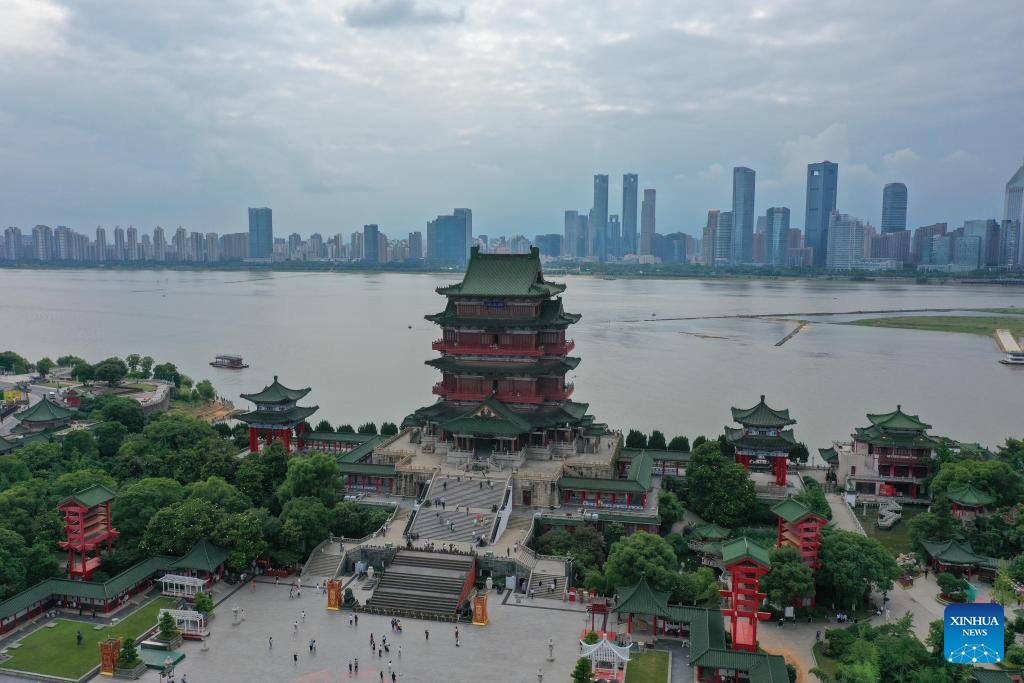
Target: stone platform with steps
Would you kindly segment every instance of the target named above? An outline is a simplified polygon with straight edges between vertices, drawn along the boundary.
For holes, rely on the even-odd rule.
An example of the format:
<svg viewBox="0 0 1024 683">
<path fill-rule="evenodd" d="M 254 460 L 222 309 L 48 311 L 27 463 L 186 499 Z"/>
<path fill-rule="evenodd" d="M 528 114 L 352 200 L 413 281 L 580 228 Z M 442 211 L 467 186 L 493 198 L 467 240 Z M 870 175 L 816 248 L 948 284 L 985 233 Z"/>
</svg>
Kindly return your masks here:
<svg viewBox="0 0 1024 683">
<path fill-rule="evenodd" d="M 367 611 L 389 614 L 430 618 L 443 618 L 454 617 L 461 603 L 463 589 L 475 570 L 474 559 L 470 556 L 401 550 L 384 570 L 366 606 Z"/>
</svg>

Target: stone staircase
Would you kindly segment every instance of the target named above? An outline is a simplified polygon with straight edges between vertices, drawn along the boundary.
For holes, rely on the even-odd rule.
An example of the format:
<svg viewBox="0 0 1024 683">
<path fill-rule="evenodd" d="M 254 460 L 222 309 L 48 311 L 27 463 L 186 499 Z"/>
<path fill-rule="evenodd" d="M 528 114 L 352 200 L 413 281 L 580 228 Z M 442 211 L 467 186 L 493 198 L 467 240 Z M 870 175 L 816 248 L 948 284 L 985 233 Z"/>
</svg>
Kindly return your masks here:
<svg viewBox="0 0 1024 683">
<path fill-rule="evenodd" d="M 373 593 L 366 604 L 366 611 L 378 613 L 429 618 L 445 618 L 454 617 L 460 605 L 461 594 L 470 573 L 474 568 L 473 557 L 467 556 L 400 550 L 383 572 Z"/>
<path fill-rule="evenodd" d="M 331 548 L 324 546 L 313 551 L 303 569 L 301 577 L 334 579 L 338 574 L 344 557 L 338 550 L 337 544 L 327 544 L 335 546 Z"/>
<path fill-rule="evenodd" d="M 482 477 L 436 475 L 425 498 L 433 503 L 430 507 L 420 507 L 409 531 L 420 539 L 444 542 L 460 542 L 473 543 L 478 536 L 483 535 L 488 541 L 496 515 L 492 510 L 501 505 L 508 480 Z M 445 499 L 444 509 L 432 502 L 441 498 Z"/>
<path fill-rule="evenodd" d="M 527 591 L 527 595 L 532 591 L 533 597 L 538 598 L 547 598 L 559 600 L 563 599 L 567 585 L 567 577 L 563 574 L 546 573 L 535 570 L 531 575 Z M 554 583 L 554 589 L 551 588 Z"/>
</svg>

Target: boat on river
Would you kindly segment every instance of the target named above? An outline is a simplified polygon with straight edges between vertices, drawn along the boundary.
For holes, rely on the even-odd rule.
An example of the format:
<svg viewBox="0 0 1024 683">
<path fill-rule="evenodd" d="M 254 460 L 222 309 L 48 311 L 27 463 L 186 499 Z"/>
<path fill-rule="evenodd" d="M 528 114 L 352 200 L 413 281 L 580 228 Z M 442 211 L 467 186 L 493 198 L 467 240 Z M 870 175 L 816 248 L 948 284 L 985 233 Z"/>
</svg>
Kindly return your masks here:
<svg viewBox="0 0 1024 683">
<path fill-rule="evenodd" d="M 232 354 L 219 354 L 209 364 L 214 367 L 233 369 L 242 369 L 250 367 L 245 362 L 241 356 Z"/>
</svg>

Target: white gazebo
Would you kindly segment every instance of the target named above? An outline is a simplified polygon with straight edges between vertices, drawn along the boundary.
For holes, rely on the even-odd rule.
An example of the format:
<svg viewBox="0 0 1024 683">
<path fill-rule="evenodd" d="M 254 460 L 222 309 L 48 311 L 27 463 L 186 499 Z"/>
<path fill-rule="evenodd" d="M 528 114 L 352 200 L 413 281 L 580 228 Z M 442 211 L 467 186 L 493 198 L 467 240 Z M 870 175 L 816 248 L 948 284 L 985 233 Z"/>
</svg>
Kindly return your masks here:
<svg viewBox="0 0 1024 683">
<path fill-rule="evenodd" d="M 201 592 L 206 583 L 204 579 L 197 577 L 173 574 L 166 574 L 159 578 L 162 587 L 160 592 L 165 596 L 183 598 L 191 600 L 195 598 L 196 593 Z"/>
<path fill-rule="evenodd" d="M 203 613 L 193 610 L 160 609 L 158 615 L 157 624 L 164 613 L 170 613 L 174 619 L 182 637 L 186 639 L 198 639 L 205 638 L 208 634 L 206 626 L 206 617 Z"/>
<path fill-rule="evenodd" d="M 626 667 L 630 658 L 630 646 L 620 646 L 610 641 L 605 637 L 596 643 L 588 644 L 581 642 L 581 656 L 586 658 L 590 661 L 593 678 L 598 681 L 602 680 L 622 682 L 625 678 Z"/>
</svg>

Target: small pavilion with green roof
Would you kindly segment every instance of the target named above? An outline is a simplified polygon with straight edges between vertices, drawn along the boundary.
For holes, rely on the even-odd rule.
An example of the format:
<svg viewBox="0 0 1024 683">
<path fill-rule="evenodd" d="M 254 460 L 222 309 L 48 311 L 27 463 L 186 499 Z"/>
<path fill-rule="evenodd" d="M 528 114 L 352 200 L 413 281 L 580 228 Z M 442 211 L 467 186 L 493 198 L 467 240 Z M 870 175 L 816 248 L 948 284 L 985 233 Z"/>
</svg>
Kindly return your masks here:
<svg viewBox="0 0 1024 683">
<path fill-rule="evenodd" d="M 730 623 L 731 640 L 733 649 L 755 652 L 757 648 L 757 621 L 770 619 L 770 613 L 761 611 L 760 607 L 767 595 L 759 591 L 759 578 L 771 569 L 768 549 L 754 541 L 744 536 L 722 544 L 722 561 L 730 576 L 730 588 L 720 591 L 720 597 L 727 599 L 727 606 L 722 608 L 722 614 Z"/>
<path fill-rule="evenodd" d="M 204 538 L 196 542 L 186 555 L 170 563 L 168 569 L 178 574 L 189 576 L 194 576 L 204 579 L 208 585 L 219 578 L 223 572 L 224 565 L 229 555 L 228 551 L 210 542 Z"/>
<path fill-rule="evenodd" d="M 259 452 L 259 439 L 262 435 L 267 446 L 279 438 L 287 451 L 291 451 L 291 440 L 294 433 L 298 440 L 298 447 L 302 449 L 302 427 L 306 419 L 318 410 L 318 406 L 298 406 L 297 402 L 307 395 L 312 389 L 291 389 L 281 384 L 275 374 L 273 382 L 258 392 L 249 394 L 241 394 L 241 398 L 250 401 L 256 405 L 255 410 L 238 415 L 237 419 L 249 425 L 250 452 Z"/>
<path fill-rule="evenodd" d="M 761 394 L 760 401 L 754 407 L 747 409 L 731 408 L 733 420 L 741 425 L 741 428 L 724 427 L 726 439 L 734 448 L 737 462 L 749 470 L 752 463 L 767 462 L 778 486 L 786 486 L 789 452 L 797 444 L 792 430 L 784 428 L 797 422 L 790 417 L 788 409 L 775 409 L 768 406 L 765 401 L 765 396 Z"/>
<path fill-rule="evenodd" d="M 20 423 L 11 429 L 11 433 L 26 435 L 58 430 L 67 426 L 76 412 L 58 403 L 45 396 L 43 399 L 28 408 L 13 415 Z"/>
<path fill-rule="evenodd" d="M 950 487 L 946 493 L 951 502 L 951 511 L 954 516 L 964 521 L 972 521 L 977 516 L 986 513 L 988 507 L 996 502 L 996 497 L 974 486 L 970 482 L 958 486 Z"/>
<path fill-rule="evenodd" d="M 998 568 L 998 559 L 976 553 L 968 541 L 950 540 L 933 542 L 924 540 L 920 542 L 936 572 L 948 572 L 963 576 L 970 579 L 974 573 L 981 573 L 992 577 Z"/>
</svg>

